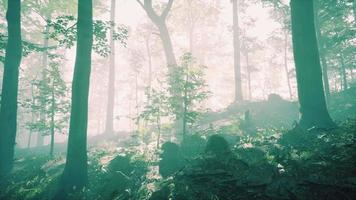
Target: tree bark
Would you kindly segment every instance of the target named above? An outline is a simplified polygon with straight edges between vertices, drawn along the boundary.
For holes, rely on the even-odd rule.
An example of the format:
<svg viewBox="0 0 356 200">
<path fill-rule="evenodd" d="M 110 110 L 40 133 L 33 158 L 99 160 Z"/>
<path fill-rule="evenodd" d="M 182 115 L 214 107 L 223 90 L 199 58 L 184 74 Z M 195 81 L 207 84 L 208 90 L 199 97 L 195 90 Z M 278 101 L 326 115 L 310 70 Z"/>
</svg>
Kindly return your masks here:
<svg viewBox="0 0 356 200">
<path fill-rule="evenodd" d="M 48 39 L 49 32 L 49 28 L 47 25 L 44 31 L 43 46 L 44 50 L 42 53 L 42 64 L 42 80 L 44 80 L 46 79 L 45 70 L 47 69 L 48 65 L 48 51 L 47 49 L 49 45 L 49 37 Z M 44 140 L 45 136 L 40 132 L 38 132 L 37 135 L 37 146 L 40 147 L 44 145 Z M 46 120 L 46 114 L 44 113 L 40 113 L 40 121 L 45 122 Z M 48 16 L 47 19 L 50 19 Z M 40 95 L 42 95 L 41 93 Z"/>
<path fill-rule="evenodd" d="M 111 27 L 110 36 L 110 50 L 111 48 L 110 59 L 108 85 L 108 93 L 106 118 L 105 133 L 108 134 L 113 134 L 114 132 L 114 118 L 115 98 L 115 44 L 113 36 L 114 30 L 114 26 Z M 116 0 L 111 0 L 111 7 L 110 18 L 111 22 L 115 23 L 116 5 Z"/>
<path fill-rule="evenodd" d="M 151 95 L 152 81 L 152 55 L 150 45 L 150 33 L 145 39 L 146 51 L 148 59 L 148 92 L 147 99 L 148 97 L 147 101 L 149 105 L 150 102 Z"/>
<path fill-rule="evenodd" d="M 159 149 L 160 147 L 161 130 L 161 120 L 159 115 L 157 115 L 157 117 L 156 121 L 158 133 L 157 137 L 156 148 Z M 158 113 L 160 113 L 160 110 L 158 110 Z"/>
<path fill-rule="evenodd" d="M 342 84 L 343 90 L 344 90 L 348 89 L 347 76 L 346 70 L 345 67 L 345 63 L 344 58 L 342 54 L 340 54 L 341 67 L 340 71 L 341 69 Z"/>
<path fill-rule="evenodd" d="M 353 9 L 354 19 L 354 23 L 356 23 L 356 0 L 353 0 Z"/>
<path fill-rule="evenodd" d="M 327 110 L 323 87 L 321 67 L 319 57 L 314 21 L 313 6 L 313 1 L 307 0 L 291 0 L 292 26 L 293 47 L 297 78 L 299 103 L 300 105 L 300 111 L 301 115 L 300 122 L 301 127 L 308 129 L 315 126 L 321 128 L 329 128 L 335 126 Z"/>
<path fill-rule="evenodd" d="M 187 94 L 188 81 L 189 75 L 187 74 L 185 78 L 184 88 L 183 99 L 183 108 L 182 117 L 183 115 L 182 124 L 182 129 L 183 141 L 185 137 L 187 132 L 187 113 L 188 109 L 187 107 L 188 101 L 187 103 L 188 99 L 188 92 Z"/>
<path fill-rule="evenodd" d="M 166 23 L 166 19 L 169 13 L 172 6 L 174 0 L 169 0 L 167 5 L 163 12 L 159 15 L 154 11 L 152 3 L 152 0 L 144 0 L 143 3 L 139 0 L 136 0 L 141 6 L 144 9 L 148 16 L 158 29 L 160 34 L 159 34 L 164 49 L 167 65 L 168 67 L 177 65 L 177 61 L 176 60 L 172 43 L 168 29 Z"/>
<path fill-rule="evenodd" d="M 284 47 L 284 67 L 286 75 L 287 82 L 288 88 L 290 99 L 291 101 L 293 98 L 293 96 L 291 86 L 289 74 L 288 65 L 288 53 L 287 55 L 288 51 L 288 33 L 289 32 L 285 31 L 285 35 L 284 42 L 285 42 Z"/>
<path fill-rule="evenodd" d="M 328 67 L 325 56 L 325 46 L 324 41 L 322 37 L 320 24 L 320 20 L 318 12 L 318 8 L 317 3 L 314 3 L 314 18 L 316 33 L 317 40 L 320 57 L 322 68 L 323 81 L 325 93 L 326 102 L 328 103 L 330 99 L 330 88 L 328 72 Z"/>
<path fill-rule="evenodd" d="M 79 0 L 78 5 L 77 39 L 76 57 L 73 77 L 72 92 L 72 98 L 70 123 L 67 152 L 67 157 L 64 172 L 63 171 L 61 186 L 64 191 L 71 191 L 75 188 L 78 191 L 87 185 L 88 179 L 87 168 L 87 131 L 88 109 L 88 97 L 90 80 L 91 64 L 91 57 L 93 38 L 93 9 L 92 0 Z"/>
<path fill-rule="evenodd" d="M 14 150 L 17 127 L 17 105 L 18 91 L 19 67 L 21 62 L 22 54 L 21 23 L 21 0 L 8 0 L 8 7 L 6 15 L 6 18 L 8 26 L 8 38 L 5 57 L 3 79 L 1 99 L 0 120 L 0 131 L 1 129 L 0 138 L 0 176 L 8 174 L 13 168 Z"/>
<path fill-rule="evenodd" d="M 253 100 L 252 99 L 252 95 L 251 80 L 251 68 L 250 68 L 251 66 L 249 64 L 249 57 L 248 53 L 249 54 L 247 49 L 246 48 L 245 56 L 246 60 L 247 72 L 248 85 L 249 95 L 249 101 Z"/>
<path fill-rule="evenodd" d="M 173 47 L 170 36 L 167 26 L 165 22 L 159 22 L 161 23 L 157 23 L 158 28 L 160 33 L 160 37 L 162 41 L 162 43 L 164 50 L 166 58 L 167 64 L 169 66 L 177 66 L 177 62 L 175 56 Z"/>
<path fill-rule="evenodd" d="M 233 32 L 234 52 L 234 65 L 235 85 L 235 102 L 238 102 L 243 100 L 242 87 L 241 68 L 240 61 L 240 49 L 239 30 L 238 11 L 238 0 L 232 0 L 233 6 Z"/>
<path fill-rule="evenodd" d="M 55 87 L 54 78 L 53 76 L 52 84 L 51 101 L 51 122 L 50 126 L 51 133 L 50 138 L 51 136 L 50 143 L 50 157 L 53 158 L 54 152 L 54 145 L 55 123 L 54 119 L 55 115 Z"/>
<path fill-rule="evenodd" d="M 32 82 L 31 85 L 31 102 L 33 106 L 35 104 L 34 93 L 34 87 Z M 27 148 L 30 148 L 31 146 L 32 135 L 33 133 L 32 129 L 30 129 L 29 135 L 28 139 Z M 35 114 L 33 109 L 31 109 L 31 123 L 33 123 L 34 122 Z"/>
</svg>

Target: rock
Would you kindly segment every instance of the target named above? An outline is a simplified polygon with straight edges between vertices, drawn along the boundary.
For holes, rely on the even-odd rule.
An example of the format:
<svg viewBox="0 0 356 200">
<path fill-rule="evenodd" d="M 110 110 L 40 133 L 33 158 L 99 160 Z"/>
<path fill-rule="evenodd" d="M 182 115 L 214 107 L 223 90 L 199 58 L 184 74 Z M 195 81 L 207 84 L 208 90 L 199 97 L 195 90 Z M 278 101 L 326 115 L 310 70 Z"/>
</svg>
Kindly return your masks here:
<svg viewBox="0 0 356 200">
<path fill-rule="evenodd" d="M 182 155 L 186 158 L 193 158 L 204 152 L 204 149 L 206 145 L 206 140 L 204 139 L 200 136 L 196 134 L 192 135 L 190 135 L 185 137 L 182 142 L 181 145 L 181 151 Z"/>
<path fill-rule="evenodd" d="M 179 146 L 176 144 L 171 142 L 167 142 L 162 145 L 162 149 L 163 151 L 161 155 L 161 159 L 159 162 L 159 173 L 165 178 L 173 174 L 182 168 L 184 164 L 183 165 L 183 160 L 181 155 Z"/>
<path fill-rule="evenodd" d="M 213 135 L 209 137 L 205 150 L 205 153 L 210 154 L 217 156 L 224 156 L 228 153 L 232 153 L 231 152 L 228 142 L 222 136 L 218 135 Z"/>
</svg>

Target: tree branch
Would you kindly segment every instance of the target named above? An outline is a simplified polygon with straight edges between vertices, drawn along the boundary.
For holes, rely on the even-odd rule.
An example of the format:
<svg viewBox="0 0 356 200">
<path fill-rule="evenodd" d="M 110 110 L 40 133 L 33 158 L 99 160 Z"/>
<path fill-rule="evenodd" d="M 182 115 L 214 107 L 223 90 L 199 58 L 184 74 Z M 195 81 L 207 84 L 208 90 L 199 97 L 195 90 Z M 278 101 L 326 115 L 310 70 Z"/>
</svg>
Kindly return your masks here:
<svg viewBox="0 0 356 200">
<path fill-rule="evenodd" d="M 161 18 L 166 19 L 167 16 L 172 7 L 174 0 L 169 0 L 169 1 L 166 7 L 163 11 L 161 15 Z"/>
<path fill-rule="evenodd" d="M 144 5 L 141 1 L 142 0 L 136 0 L 143 9 L 145 10 L 145 6 Z"/>
<path fill-rule="evenodd" d="M 139 4 L 146 12 L 149 17 L 153 22 L 157 23 L 161 20 L 160 18 L 154 10 L 152 4 L 152 0 L 144 0 L 143 2 L 140 0 L 136 0 Z"/>
</svg>

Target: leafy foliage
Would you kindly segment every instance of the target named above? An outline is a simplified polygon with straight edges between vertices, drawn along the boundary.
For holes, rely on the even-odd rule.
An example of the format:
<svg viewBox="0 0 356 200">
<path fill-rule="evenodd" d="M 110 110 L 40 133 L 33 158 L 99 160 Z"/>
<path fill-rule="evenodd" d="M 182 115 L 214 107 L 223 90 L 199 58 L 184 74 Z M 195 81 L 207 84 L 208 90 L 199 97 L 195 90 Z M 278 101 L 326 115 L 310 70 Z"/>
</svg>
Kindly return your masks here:
<svg viewBox="0 0 356 200">
<path fill-rule="evenodd" d="M 29 109 L 34 114 L 34 118 L 32 122 L 27 123 L 27 128 L 31 131 L 42 133 L 44 135 L 49 135 L 53 127 L 55 132 L 64 133 L 67 127 L 69 119 L 70 104 L 69 97 L 69 90 L 65 82 L 59 69 L 59 65 L 58 61 L 49 64 L 48 68 L 45 68 L 42 73 L 44 79 L 36 80 L 32 81 L 32 90 L 33 94 L 32 99 L 26 99 L 22 106 Z"/>
<path fill-rule="evenodd" d="M 127 44 L 125 42 L 128 36 L 128 31 L 126 27 L 121 25 L 117 26 L 112 22 L 109 21 L 95 20 L 93 24 L 93 33 L 94 37 L 93 46 L 93 51 L 104 57 L 108 56 L 110 52 L 110 48 L 107 36 L 108 32 L 112 29 L 113 33 L 113 39 L 120 41 L 123 45 Z M 76 28 L 77 19 L 73 16 L 67 15 L 69 16 L 60 16 L 52 20 L 48 20 L 48 25 L 52 30 L 49 35 L 49 39 L 50 38 L 57 41 L 60 46 L 64 46 L 66 48 L 70 48 L 74 46 L 77 37 Z"/>
<path fill-rule="evenodd" d="M 35 44 L 31 42 L 25 41 L 23 39 L 22 43 L 23 51 L 22 53 L 25 57 L 34 52 L 41 52 L 45 50 L 44 48 L 37 44 Z M 7 41 L 7 37 L 5 34 L 1 33 L 0 34 L 0 62 L 3 63 L 4 63 L 5 59 L 5 53 Z"/>
<path fill-rule="evenodd" d="M 199 104 L 203 102 L 208 96 L 209 92 L 206 88 L 206 84 L 204 78 L 204 66 L 198 65 L 190 53 L 187 53 L 182 56 L 181 61 L 181 66 L 174 66 L 169 70 L 168 77 L 169 87 L 168 85 L 168 90 L 171 95 L 168 99 L 170 108 L 176 119 L 183 119 L 183 123 L 190 125 L 195 123 L 199 115 L 199 109 L 198 111 Z"/>
</svg>

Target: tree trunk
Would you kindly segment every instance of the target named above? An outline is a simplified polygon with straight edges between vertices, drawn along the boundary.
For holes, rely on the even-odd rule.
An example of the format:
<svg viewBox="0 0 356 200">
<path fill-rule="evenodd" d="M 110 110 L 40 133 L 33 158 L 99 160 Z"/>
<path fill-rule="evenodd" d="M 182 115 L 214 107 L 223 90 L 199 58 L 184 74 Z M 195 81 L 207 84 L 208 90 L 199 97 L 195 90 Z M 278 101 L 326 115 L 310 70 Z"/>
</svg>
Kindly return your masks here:
<svg viewBox="0 0 356 200">
<path fill-rule="evenodd" d="M 172 7 L 174 0 L 169 0 L 166 7 L 160 15 L 157 14 L 153 8 L 152 1 L 153 0 L 144 0 L 142 4 L 141 0 L 136 0 L 146 12 L 148 16 L 158 29 L 160 34 L 159 35 L 162 42 L 163 47 L 166 59 L 168 70 L 172 70 L 173 68 L 177 66 L 177 62 L 175 56 L 173 47 L 169 32 L 166 23 L 166 19 Z M 175 123 L 175 127 L 177 131 L 177 133 L 181 132 L 181 126 L 180 126 L 182 119 L 180 118 L 178 119 L 177 119 Z M 183 113 L 183 102 L 180 109 Z M 178 94 L 171 94 L 174 95 L 180 95 Z"/>
<path fill-rule="evenodd" d="M 248 85 L 249 95 L 249 101 L 253 100 L 252 99 L 252 95 L 251 82 L 251 69 L 249 63 L 249 57 L 247 49 L 246 48 L 245 56 L 246 60 L 247 72 Z"/>
<path fill-rule="evenodd" d="M 321 34 L 320 20 L 318 12 L 318 8 L 317 3 L 314 3 L 314 18 L 316 33 L 317 40 L 320 57 L 322 68 L 323 81 L 325 93 L 326 102 L 328 103 L 330 98 L 330 89 L 328 73 L 328 67 L 325 56 L 325 46 L 324 41 Z"/>
<path fill-rule="evenodd" d="M 55 95 L 54 91 L 55 89 L 54 77 L 52 81 L 52 82 L 51 105 L 51 124 L 50 131 L 51 129 L 50 150 L 50 157 L 53 158 L 54 152 L 54 141 L 55 127 L 55 123 L 54 119 L 55 113 Z"/>
<path fill-rule="evenodd" d="M 300 123 L 301 127 L 306 128 L 316 127 L 325 128 L 333 127 L 334 124 L 328 112 L 325 99 L 322 79 L 322 75 L 318 49 L 315 28 L 314 26 L 313 1 L 307 0 L 291 0 L 292 26 L 293 47 L 297 78 L 299 103 L 301 116 Z"/>
<path fill-rule="evenodd" d="M 44 137 L 42 133 L 40 132 L 38 132 L 37 135 L 36 146 L 39 147 L 43 146 L 44 144 Z"/>
<path fill-rule="evenodd" d="M 233 31 L 234 51 L 234 65 L 235 85 L 235 102 L 238 102 L 243 100 L 242 87 L 241 70 L 240 59 L 240 49 L 239 30 L 238 11 L 238 0 L 234 0 L 232 1 L 233 5 Z"/>
<path fill-rule="evenodd" d="M 356 23 L 356 0 L 353 0 L 353 9 L 354 19 L 354 23 Z"/>
<path fill-rule="evenodd" d="M 113 134 L 114 130 L 114 117 L 115 97 L 115 42 L 113 36 L 114 30 L 114 26 L 111 27 L 110 36 L 110 47 L 111 51 L 110 56 L 109 75 L 108 86 L 108 93 L 106 122 L 105 129 L 105 133 L 108 134 Z M 110 18 L 111 22 L 115 22 L 116 6 L 116 0 L 111 0 L 111 7 Z"/>
<path fill-rule="evenodd" d="M 6 14 L 6 18 L 8 26 L 8 38 L 5 57 L 3 79 L 1 99 L 0 120 L 0 158 L 1 156 L 0 165 L 0 176 L 8 174 L 13 167 L 14 151 L 17 127 L 17 106 L 18 90 L 19 68 L 21 62 L 22 52 L 21 25 L 21 0 L 8 0 L 8 9 Z"/>
<path fill-rule="evenodd" d="M 144 9 L 148 16 L 158 29 L 160 34 L 159 34 L 164 49 L 167 65 L 169 67 L 178 65 L 175 57 L 172 43 L 168 29 L 165 21 L 171 9 L 174 0 L 169 0 L 166 7 L 160 15 L 157 14 L 154 9 L 152 4 L 152 0 L 144 0 L 142 4 L 141 0 L 136 0 L 141 6 Z"/>
<path fill-rule="evenodd" d="M 28 140 L 27 148 L 30 148 L 31 146 L 32 135 L 33 133 L 32 129 L 30 129 Z M 34 87 L 32 83 L 31 84 L 31 101 L 33 106 L 35 102 L 34 95 Z M 31 109 L 31 123 L 33 123 L 34 122 L 35 114 L 33 109 Z"/>
<path fill-rule="evenodd" d="M 288 53 L 287 55 L 288 51 L 288 33 L 289 32 L 285 31 L 285 35 L 284 42 L 285 40 L 284 49 L 284 67 L 286 75 L 287 82 L 288 88 L 290 99 L 291 101 L 293 98 L 293 96 L 291 86 L 289 74 L 288 65 Z"/>
<path fill-rule="evenodd" d="M 187 129 L 187 113 L 188 109 L 187 107 L 188 101 L 187 103 L 188 99 L 188 95 L 187 93 L 188 81 L 189 75 L 187 74 L 185 78 L 184 88 L 183 99 L 183 108 L 182 117 L 183 115 L 182 124 L 182 131 L 183 141 L 186 135 Z"/>
<path fill-rule="evenodd" d="M 91 57 L 93 38 L 93 21 L 92 17 L 93 13 L 92 1 L 83 0 L 79 0 L 78 5 L 77 41 L 76 57 L 73 77 L 72 90 L 72 98 L 70 123 L 67 152 L 67 156 L 65 168 L 62 177 L 62 189 L 65 191 L 71 191 L 74 187 L 78 192 L 86 185 L 88 180 L 87 167 L 87 131 L 88 109 L 88 97 L 90 80 L 91 64 Z"/>
<path fill-rule="evenodd" d="M 140 72 L 136 71 L 135 78 L 135 96 L 136 112 L 136 117 L 137 115 L 136 123 L 137 133 L 140 129 L 140 118 L 138 117 L 139 115 L 139 109 L 138 94 L 138 77 L 139 73 Z"/>
<path fill-rule="evenodd" d="M 149 105 L 150 102 L 151 95 L 152 81 L 152 57 L 150 45 L 150 35 L 148 35 L 145 41 L 147 57 L 148 57 L 148 92 L 147 99 L 148 97 L 147 101 Z"/>
<path fill-rule="evenodd" d="M 44 31 L 43 46 L 44 50 L 42 53 L 42 80 L 45 80 L 46 78 L 45 71 L 48 65 L 48 51 L 47 49 L 49 45 L 49 37 L 48 39 L 49 32 L 49 28 L 47 25 Z M 38 132 L 37 139 L 37 146 L 40 147 L 44 145 L 44 138 L 45 136 L 40 132 Z M 45 113 L 40 113 L 40 121 L 44 122 L 46 119 Z M 49 19 L 51 18 L 46 18 Z M 40 95 L 42 95 L 41 93 Z"/>
<path fill-rule="evenodd" d="M 163 20 L 162 22 L 155 23 L 158 27 L 160 33 L 160 37 L 162 41 L 162 43 L 164 50 L 167 63 L 167 64 L 169 67 L 173 66 L 177 66 L 177 62 L 175 56 L 173 47 L 168 29 L 166 24 Z"/>
<path fill-rule="evenodd" d="M 188 38 L 189 36 L 189 50 L 193 57 L 196 56 L 195 53 L 195 40 L 194 36 L 195 26 L 196 21 L 195 20 L 193 14 L 194 11 L 190 8 L 192 8 L 192 0 L 190 0 L 188 1 L 189 7 L 189 13 L 187 17 L 188 17 L 189 23 Z"/>
<path fill-rule="evenodd" d="M 161 121 L 159 115 L 157 115 L 157 120 L 156 120 L 158 132 L 156 146 L 157 150 L 158 149 L 160 148 L 160 144 L 161 130 Z M 160 113 L 160 110 L 157 112 Z"/>
<path fill-rule="evenodd" d="M 341 67 L 340 71 L 341 69 L 342 84 L 343 90 L 349 89 L 348 88 L 347 78 L 347 74 L 346 72 L 344 59 L 343 55 L 340 55 Z"/>
</svg>

